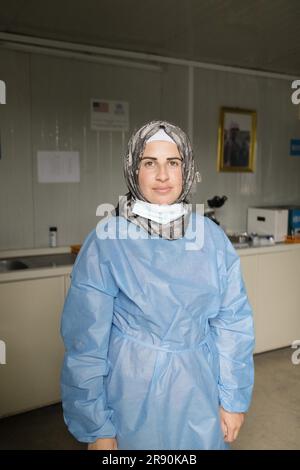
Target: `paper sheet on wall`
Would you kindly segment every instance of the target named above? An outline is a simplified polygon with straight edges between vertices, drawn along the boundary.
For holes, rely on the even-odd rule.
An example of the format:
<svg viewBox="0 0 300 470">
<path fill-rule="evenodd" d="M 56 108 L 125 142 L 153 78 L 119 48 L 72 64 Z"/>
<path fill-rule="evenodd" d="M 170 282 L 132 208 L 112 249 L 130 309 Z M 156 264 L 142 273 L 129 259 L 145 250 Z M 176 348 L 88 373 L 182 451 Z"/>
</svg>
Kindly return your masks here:
<svg viewBox="0 0 300 470">
<path fill-rule="evenodd" d="M 40 183 L 68 183 L 73 182 L 75 183 L 80 182 L 80 171 L 79 152 L 75 151 L 37 151 L 38 181 Z"/>
<path fill-rule="evenodd" d="M 115 101 L 100 99 L 91 99 L 91 129 L 94 130 L 119 131 L 129 131 L 129 103 L 124 101 Z"/>
</svg>

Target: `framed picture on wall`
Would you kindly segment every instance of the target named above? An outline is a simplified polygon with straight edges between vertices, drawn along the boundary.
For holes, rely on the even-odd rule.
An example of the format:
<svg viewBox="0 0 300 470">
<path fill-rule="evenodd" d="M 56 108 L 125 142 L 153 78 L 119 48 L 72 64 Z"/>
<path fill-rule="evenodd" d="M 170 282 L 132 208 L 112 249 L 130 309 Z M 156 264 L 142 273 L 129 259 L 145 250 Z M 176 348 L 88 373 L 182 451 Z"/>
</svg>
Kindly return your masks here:
<svg viewBox="0 0 300 470">
<path fill-rule="evenodd" d="M 254 156 L 256 144 L 256 111 L 237 108 L 232 108 L 222 107 L 220 113 L 220 118 L 218 136 L 218 171 L 229 172 L 254 172 Z"/>
</svg>

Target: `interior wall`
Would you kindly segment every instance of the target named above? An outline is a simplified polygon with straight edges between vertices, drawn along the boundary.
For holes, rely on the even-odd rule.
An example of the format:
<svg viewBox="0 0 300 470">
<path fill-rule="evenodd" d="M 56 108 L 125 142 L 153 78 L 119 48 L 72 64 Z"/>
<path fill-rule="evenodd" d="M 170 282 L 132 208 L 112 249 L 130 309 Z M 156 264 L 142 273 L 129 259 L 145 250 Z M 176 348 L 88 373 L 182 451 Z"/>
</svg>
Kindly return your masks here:
<svg viewBox="0 0 300 470">
<path fill-rule="evenodd" d="M 300 158 L 289 156 L 290 139 L 300 137 L 300 121 L 297 115 L 299 109 L 291 103 L 291 83 L 286 80 L 281 80 L 251 76 L 241 74 L 197 69 L 195 73 L 194 116 L 194 148 L 202 175 L 203 181 L 199 187 L 198 198 L 205 200 L 215 195 L 226 195 L 228 199 L 223 207 L 217 210 L 217 218 L 226 230 L 244 231 L 247 227 L 247 210 L 248 206 L 266 205 L 300 204 Z M 257 112 L 256 148 L 255 169 L 254 173 L 237 173 L 217 172 L 218 130 L 219 115 L 221 106 L 254 110 Z"/>
<path fill-rule="evenodd" d="M 39 247 L 48 246 L 48 229 L 50 225 L 58 226 L 58 245 L 67 245 L 82 242 L 86 235 L 97 224 L 96 209 L 99 204 L 106 202 L 116 205 L 119 196 L 127 191 L 123 178 L 122 160 L 131 132 L 149 120 L 166 119 L 188 130 L 188 67 L 162 64 L 160 72 L 86 62 L 76 60 L 0 49 L 0 78 L 7 83 L 7 105 L 0 105 L 0 125 L 2 152 L 0 163 L 0 249 Z M 193 138 L 194 156 L 203 178 L 191 200 L 202 203 L 214 195 L 227 195 L 228 200 L 216 215 L 227 230 L 246 230 L 247 206 L 259 204 L 300 203 L 300 157 L 289 157 L 289 140 L 299 137 L 299 123 L 296 107 L 290 101 L 290 81 L 250 76 L 213 70 L 195 69 Z M 254 173 L 218 173 L 217 168 L 217 143 L 220 106 L 238 107 L 257 110 L 257 153 Z M 81 183 L 38 183 L 37 178 L 37 150 L 76 150 L 80 152 Z M 90 127 L 90 98 L 129 101 L 130 126 L 129 132 L 92 131 Z"/>
<path fill-rule="evenodd" d="M 3 156 L 0 166 L 0 186 L 1 190 L 0 213 L 1 222 L 0 249 L 39 247 L 48 246 L 48 228 L 52 225 L 58 226 L 58 245 L 66 245 L 82 242 L 87 233 L 97 224 L 96 210 L 98 205 L 105 202 L 116 205 L 119 195 L 127 191 L 123 178 L 122 160 L 131 131 L 150 119 L 159 119 L 161 98 L 161 72 L 93 63 L 26 53 L 4 52 L 0 50 L 0 75 L 5 80 L 8 91 L 6 105 L 1 107 L 2 152 Z M 79 150 L 81 176 L 80 183 L 39 183 L 37 179 L 37 150 Z M 99 98 L 129 101 L 130 127 L 129 132 L 119 132 L 95 131 L 90 128 L 90 98 Z"/>
</svg>

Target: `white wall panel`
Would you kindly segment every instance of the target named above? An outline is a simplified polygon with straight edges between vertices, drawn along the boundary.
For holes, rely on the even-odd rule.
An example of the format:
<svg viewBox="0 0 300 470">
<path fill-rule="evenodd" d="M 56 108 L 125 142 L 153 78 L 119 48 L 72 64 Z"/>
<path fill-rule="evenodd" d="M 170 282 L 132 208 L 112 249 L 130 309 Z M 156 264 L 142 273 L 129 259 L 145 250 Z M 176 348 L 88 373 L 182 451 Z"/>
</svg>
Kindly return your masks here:
<svg viewBox="0 0 300 470">
<path fill-rule="evenodd" d="M 33 247 L 33 205 L 32 182 L 31 139 L 30 80 L 28 54 L 18 53 L 10 51 L 0 50 L 0 78 L 6 82 L 6 105 L 0 105 L 0 133 L 2 156 L 0 160 L 0 249 L 24 247 Z"/>
</svg>

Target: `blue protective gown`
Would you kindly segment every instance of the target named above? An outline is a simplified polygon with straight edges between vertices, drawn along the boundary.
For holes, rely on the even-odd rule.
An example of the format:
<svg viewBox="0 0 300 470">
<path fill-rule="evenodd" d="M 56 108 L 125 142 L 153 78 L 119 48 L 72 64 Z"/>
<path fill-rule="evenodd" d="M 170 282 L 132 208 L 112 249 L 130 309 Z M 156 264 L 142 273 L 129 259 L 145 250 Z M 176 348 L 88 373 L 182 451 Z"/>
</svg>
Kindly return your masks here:
<svg viewBox="0 0 300 470">
<path fill-rule="evenodd" d="M 64 306 L 61 330 L 66 349 L 61 378 L 62 401 L 65 421 L 71 433 L 81 442 L 92 442 L 101 437 L 116 437 L 119 449 L 225 449 L 229 447 L 224 441 L 220 423 L 219 406 L 231 412 L 245 412 L 249 408 L 254 380 L 253 356 L 254 340 L 253 317 L 241 273 L 239 257 L 223 230 L 208 218 L 193 212 L 184 238 L 170 241 L 156 236 L 146 239 L 125 239 L 126 232 L 136 226 L 122 217 L 109 217 L 87 236 L 73 267 L 71 284 Z M 204 229 L 204 243 L 188 250 L 186 243 L 197 226 Z M 117 233 L 116 239 L 99 239 L 99 235 Z"/>
</svg>

